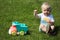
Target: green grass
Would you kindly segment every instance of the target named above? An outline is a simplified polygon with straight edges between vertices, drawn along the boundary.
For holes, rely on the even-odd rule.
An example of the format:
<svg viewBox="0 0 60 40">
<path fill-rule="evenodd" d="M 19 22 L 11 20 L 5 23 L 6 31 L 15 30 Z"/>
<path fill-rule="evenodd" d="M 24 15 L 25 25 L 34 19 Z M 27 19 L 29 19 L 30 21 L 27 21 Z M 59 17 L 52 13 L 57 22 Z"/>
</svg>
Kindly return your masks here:
<svg viewBox="0 0 60 40">
<path fill-rule="evenodd" d="M 60 0 L 49 0 L 51 1 L 47 0 L 43 1 L 45 0 L 0 0 L 0 40 L 60 40 L 60 30 L 59 32 L 60 27 L 58 27 L 59 29 L 58 30 L 58 34 L 55 36 L 51 36 L 50 34 L 50 36 L 46 34 L 39 32 L 38 30 L 39 26 L 38 28 L 40 20 L 35 18 L 33 15 L 33 11 L 34 9 L 38 9 L 39 12 L 41 12 L 41 8 L 40 7 L 42 3 L 46 1 L 50 3 L 53 9 L 52 10 L 53 16 L 54 14 L 55 22 L 55 26 L 60 26 L 60 20 L 59 22 L 60 18 Z M 19 36 L 21 35 L 17 36 L 12 36 L 8 34 L 8 30 L 11 25 L 12 20 L 13 21 L 16 21 L 27 24 L 29 27 L 30 34 L 29 35 Z"/>
</svg>

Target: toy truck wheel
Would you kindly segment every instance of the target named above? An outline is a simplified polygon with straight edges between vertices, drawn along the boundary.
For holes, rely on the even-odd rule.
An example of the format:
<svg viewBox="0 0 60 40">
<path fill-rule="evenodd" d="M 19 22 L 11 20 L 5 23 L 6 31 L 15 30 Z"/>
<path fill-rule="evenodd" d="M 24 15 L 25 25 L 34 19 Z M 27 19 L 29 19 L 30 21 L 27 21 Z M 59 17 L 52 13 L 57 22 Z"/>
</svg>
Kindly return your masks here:
<svg viewBox="0 0 60 40">
<path fill-rule="evenodd" d="M 16 32 L 12 32 L 12 35 L 16 35 Z"/>
<path fill-rule="evenodd" d="M 24 35 L 24 31 L 20 31 L 20 35 Z"/>
</svg>

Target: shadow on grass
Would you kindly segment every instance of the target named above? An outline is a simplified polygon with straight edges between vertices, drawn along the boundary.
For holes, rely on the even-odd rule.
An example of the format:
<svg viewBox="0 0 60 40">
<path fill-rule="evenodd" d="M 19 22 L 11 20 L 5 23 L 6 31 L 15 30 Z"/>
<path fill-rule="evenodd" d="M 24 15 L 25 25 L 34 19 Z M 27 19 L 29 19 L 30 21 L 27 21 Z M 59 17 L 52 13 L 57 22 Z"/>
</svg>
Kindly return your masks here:
<svg viewBox="0 0 60 40">
<path fill-rule="evenodd" d="M 59 33 L 60 27 L 60 26 L 55 26 L 55 30 L 50 32 L 50 35 L 55 36 Z"/>
<path fill-rule="evenodd" d="M 24 35 L 30 35 L 31 33 L 31 31 L 26 31 L 28 32 Z"/>
<path fill-rule="evenodd" d="M 56 36 L 59 32 L 60 30 L 60 26 L 55 26 L 55 30 L 50 32 L 49 35 L 54 36 Z M 31 32 L 30 30 L 24 35 L 31 35 L 32 30 Z"/>
</svg>

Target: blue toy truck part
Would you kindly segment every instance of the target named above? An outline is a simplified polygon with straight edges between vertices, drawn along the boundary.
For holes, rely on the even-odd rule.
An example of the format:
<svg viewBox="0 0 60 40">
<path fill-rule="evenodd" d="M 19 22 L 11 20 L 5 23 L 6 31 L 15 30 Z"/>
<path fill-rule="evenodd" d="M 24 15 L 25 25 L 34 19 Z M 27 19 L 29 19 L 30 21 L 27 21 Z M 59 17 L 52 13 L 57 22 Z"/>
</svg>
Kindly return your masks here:
<svg viewBox="0 0 60 40">
<path fill-rule="evenodd" d="M 24 31 L 26 33 L 28 30 L 28 26 L 26 24 L 17 22 L 11 22 L 13 23 L 11 24 L 16 26 L 17 32 Z"/>
</svg>

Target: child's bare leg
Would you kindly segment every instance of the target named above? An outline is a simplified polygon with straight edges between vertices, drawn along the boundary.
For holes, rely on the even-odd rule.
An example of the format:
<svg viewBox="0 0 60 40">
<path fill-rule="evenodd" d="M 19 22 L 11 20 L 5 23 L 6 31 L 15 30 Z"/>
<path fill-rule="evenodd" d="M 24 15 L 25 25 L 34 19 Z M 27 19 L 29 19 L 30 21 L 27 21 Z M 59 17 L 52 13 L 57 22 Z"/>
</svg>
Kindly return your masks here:
<svg viewBox="0 0 60 40">
<path fill-rule="evenodd" d="M 39 30 L 40 31 L 44 31 L 42 29 L 43 25 L 41 24 L 40 23 Z"/>
<path fill-rule="evenodd" d="M 47 33 L 48 33 L 49 29 L 48 31 L 44 25 L 40 25 L 39 27 L 39 31 L 41 31 L 41 30 Z"/>
<path fill-rule="evenodd" d="M 43 24 L 42 31 L 43 31 L 47 33 L 48 33 L 49 29 L 47 29 Z"/>
<path fill-rule="evenodd" d="M 41 30 L 45 32 L 46 32 L 46 27 L 45 26 L 41 24 L 39 27 L 39 31 L 41 31 Z"/>
<path fill-rule="evenodd" d="M 46 32 L 46 28 L 43 24 L 42 27 L 42 31 Z"/>
</svg>

